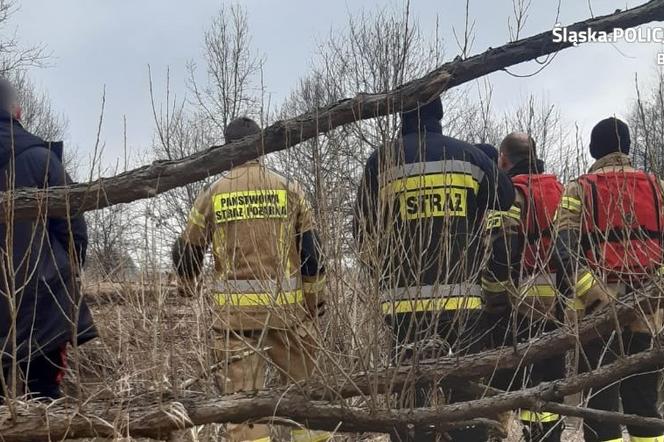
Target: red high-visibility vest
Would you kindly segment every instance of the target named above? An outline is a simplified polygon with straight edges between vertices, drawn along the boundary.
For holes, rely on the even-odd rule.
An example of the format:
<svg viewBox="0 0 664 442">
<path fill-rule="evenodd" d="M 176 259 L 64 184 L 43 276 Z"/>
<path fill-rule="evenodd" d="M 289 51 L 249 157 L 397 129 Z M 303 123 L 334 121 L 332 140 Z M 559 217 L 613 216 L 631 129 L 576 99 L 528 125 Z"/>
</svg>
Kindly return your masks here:
<svg viewBox="0 0 664 442">
<path fill-rule="evenodd" d="M 583 175 L 578 180 L 583 189 L 584 199 L 584 208 L 582 230 L 584 237 L 584 251 L 590 266 L 599 271 L 606 272 L 607 276 L 620 278 L 626 276 L 639 278 L 654 272 L 662 266 L 663 248 L 662 228 L 664 222 L 662 190 L 656 177 L 641 171 L 613 171 Z"/>
<path fill-rule="evenodd" d="M 551 273 L 550 257 L 552 246 L 551 228 L 554 216 L 563 194 L 563 186 L 558 180 L 556 176 L 551 174 L 523 174 L 512 177 L 513 186 L 525 196 L 525 206 L 521 212 L 522 225 L 525 243 L 523 261 L 523 267 L 525 275 L 531 275 L 535 273 L 541 273 L 545 270 Z"/>
</svg>

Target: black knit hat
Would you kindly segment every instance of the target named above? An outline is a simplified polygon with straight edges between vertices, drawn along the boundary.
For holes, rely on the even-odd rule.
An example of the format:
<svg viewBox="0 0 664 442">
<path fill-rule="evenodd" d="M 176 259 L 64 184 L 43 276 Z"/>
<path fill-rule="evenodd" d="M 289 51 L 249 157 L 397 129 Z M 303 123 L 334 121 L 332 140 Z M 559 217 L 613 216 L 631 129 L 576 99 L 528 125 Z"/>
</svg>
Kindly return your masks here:
<svg viewBox="0 0 664 442">
<path fill-rule="evenodd" d="M 490 144 L 481 143 L 479 144 L 475 144 L 474 146 L 480 150 L 495 163 L 497 164 L 498 160 L 498 152 L 496 148 L 492 145 Z"/>
<path fill-rule="evenodd" d="M 401 113 L 402 125 L 402 134 L 417 132 L 419 127 L 429 127 L 432 129 L 436 126 L 440 125 L 439 123 L 443 116 L 443 111 L 442 102 L 439 96 L 432 101 L 413 110 Z"/>
<path fill-rule="evenodd" d="M 629 129 L 626 123 L 616 118 L 611 117 L 600 121 L 593 129 L 591 133 L 590 148 L 591 156 L 595 159 L 599 159 L 611 153 L 620 152 L 625 154 L 629 154 L 631 143 Z"/>
<path fill-rule="evenodd" d="M 230 142 L 238 140 L 248 136 L 256 134 L 261 131 L 260 126 L 253 120 L 247 117 L 240 117 L 231 121 L 224 130 L 224 137 L 226 142 Z"/>
</svg>

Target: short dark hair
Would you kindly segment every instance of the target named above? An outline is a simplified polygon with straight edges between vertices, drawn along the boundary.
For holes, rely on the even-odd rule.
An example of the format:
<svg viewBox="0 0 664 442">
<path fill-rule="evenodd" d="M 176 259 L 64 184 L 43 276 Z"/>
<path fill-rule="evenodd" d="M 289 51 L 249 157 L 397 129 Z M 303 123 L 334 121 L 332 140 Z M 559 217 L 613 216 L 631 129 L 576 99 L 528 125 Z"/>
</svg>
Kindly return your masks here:
<svg viewBox="0 0 664 442">
<path fill-rule="evenodd" d="M 226 127 L 224 131 L 224 137 L 226 142 L 232 142 L 254 134 L 260 133 L 261 130 L 259 125 L 255 121 L 250 118 L 244 116 L 232 120 Z"/>
<path fill-rule="evenodd" d="M 501 143 L 500 147 L 500 151 L 504 153 L 513 164 L 517 163 L 524 160 L 537 159 L 537 152 L 536 143 L 533 137 L 528 134 L 520 132 L 513 132 L 506 136 Z"/>
</svg>

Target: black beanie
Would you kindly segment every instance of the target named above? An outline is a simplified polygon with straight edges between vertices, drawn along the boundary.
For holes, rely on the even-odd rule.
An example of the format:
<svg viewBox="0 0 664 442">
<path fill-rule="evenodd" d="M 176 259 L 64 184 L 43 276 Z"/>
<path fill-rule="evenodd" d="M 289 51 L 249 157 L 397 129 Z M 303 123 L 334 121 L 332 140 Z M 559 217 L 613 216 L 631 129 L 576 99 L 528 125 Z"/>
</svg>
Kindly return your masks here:
<svg viewBox="0 0 664 442">
<path fill-rule="evenodd" d="M 439 96 L 432 101 L 413 110 L 406 112 L 402 112 L 401 116 L 402 122 L 402 134 L 417 132 L 420 127 L 428 128 L 432 130 L 436 129 L 440 127 L 440 121 L 443 116 L 443 111 L 442 102 Z"/>
<path fill-rule="evenodd" d="M 490 144 L 481 143 L 479 144 L 475 144 L 474 146 L 480 150 L 493 162 L 497 164 L 498 160 L 498 152 L 496 148 L 492 145 Z"/>
<path fill-rule="evenodd" d="M 253 120 L 247 117 L 240 117 L 231 121 L 224 130 L 224 134 L 225 142 L 230 142 L 238 140 L 251 135 L 259 133 L 261 130 L 259 125 Z"/>
<path fill-rule="evenodd" d="M 609 154 L 617 152 L 621 152 L 625 154 L 629 154 L 631 143 L 629 129 L 626 123 L 616 118 L 611 117 L 601 121 L 593 128 L 591 133 L 590 148 L 591 156 L 595 159 L 599 159 Z"/>
</svg>

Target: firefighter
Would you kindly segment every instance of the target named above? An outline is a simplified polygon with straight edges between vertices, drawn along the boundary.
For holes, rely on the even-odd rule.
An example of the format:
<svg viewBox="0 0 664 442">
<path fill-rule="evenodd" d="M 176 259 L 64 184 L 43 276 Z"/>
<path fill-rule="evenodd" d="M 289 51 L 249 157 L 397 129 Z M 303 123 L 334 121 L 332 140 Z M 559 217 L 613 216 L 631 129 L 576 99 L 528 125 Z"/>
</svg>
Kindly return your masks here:
<svg viewBox="0 0 664 442">
<path fill-rule="evenodd" d="M 485 296 L 485 311 L 491 325 L 494 346 L 511 345 L 517 342 L 525 342 L 542 333 L 556 328 L 556 280 L 557 276 L 550 259 L 552 248 L 552 222 L 564 188 L 555 175 L 545 173 L 543 161 L 538 158 L 534 139 L 529 134 L 516 132 L 508 135 L 501 143 L 498 165 L 510 177 L 515 189 L 515 203 L 508 211 L 494 211 L 488 217 L 486 226 L 491 238 L 491 259 L 482 276 L 482 285 Z M 515 371 L 510 370 L 498 371 L 491 382 L 495 387 L 506 390 L 532 386 L 538 383 L 562 378 L 565 374 L 565 360 L 563 355 L 556 355 Z M 563 427 L 557 414 L 520 410 L 520 419 L 523 424 L 525 441 L 559 441 Z"/>
<path fill-rule="evenodd" d="M 511 206 L 514 196 L 511 186 L 497 187 L 497 168 L 488 158 L 473 146 L 442 134 L 442 104 L 439 97 L 431 102 L 402 114 L 401 139 L 375 150 L 367 161 L 356 201 L 354 232 L 360 248 L 361 258 L 379 287 L 381 308 L 388 326 L 393 333 L 392 360 L 394 364 L 417 364 L 418 360 L 455 354 L 461 355 L 482 349 L 481 309 L 482 305 L 480 285 L 477 280 L 484 250 L 481 226 L 485 211 L 490 208 L 506 209 Z M 417 387 L 412 391 L 400 391 L 399 406 L 405 408 L 429 406 L 435 403 L 437 389 Z M 473 427 L 449 431 L 453 441 L 486 441 L 486 428 Z M 416 428 L 411 432 L 392 431 L 392 440 L 435 440 L 436 432 L 428 428 Z M 445 394 L 447 402 L 456 402 L 475 398 L 465 392 L 446 389 Z"/>
<path fill-rule="evenodd" d="M 321 258 L 320 242 L 315 229 L 310 207 L 299 185 L 268 169 L 258 159 L 235 167 L 198 195 L 191 210 L 185 231 L 173 246 L 173 262 L 181 287 L 190 292 L 195 291 L 209 244 L 214 258 L 215 281 L 208 299 L 212 305 L 215 357 L 223 367 L 217 379 L 218 387 L 225 393 L 261 389 L 264 385 L 267 361 L 272 361 L 283 381 L 298 381 L 310 377 L 314 368 L 317 345 L 314 322 L 324 311 L 324 267 Z M 228 426 L 228 438 L 232 441 L 269 440 L 269 427 L 261 424 Z M 253 120 L 243 117 L 232 121 L 225 130 L 225 138 L 228 143 L 260 132 L 260 128 Z M 330 438 L 328 433 L 299 429 L 291 432 L 293 441 L 322 441 Z"/>
<path fill-rule="evenodd" d="M 596 124 L 591 133 L 590 154 L 596 160 L 588 172 L 566 186 L 557 215 L 556 228 L 558 232 L 555 246 L 566 294 L 580 315 L 586 314 L 616 299 L 635 291 L 649 290 L 647 284 L 661 271 L 663 250 L 662 245 L 662 226 L 664 222 L 662 184 L 655 176 L 633 167 L 629 155 L 631 141 L 628 126 L 617 118 L 608 118 Z M 641 306 L 648 314 L 630 324 L 623 324 L 623 330 L 606 338 L 600 337 L 583 347 L 579 369 L 587 371 L 615 360 L 621 353 L 632 354 L 649 349 L 654 335 L 661 325 L 660 311 L 657 301 Z M 628 377 L 621 381 L 590 392 L 589 408 L 618 411 L 621 400 L 623 413 L 649 417 L 660 417 L 657 407 L 658 372 L 654 370 Z M 622 429 L 616 424 L 586 419 L 584 429 L 585 441 L 622 442 Z M 644 427 L 627 425 L 632 442 L 663 442 L 663 432 Z"/>
</svg>

